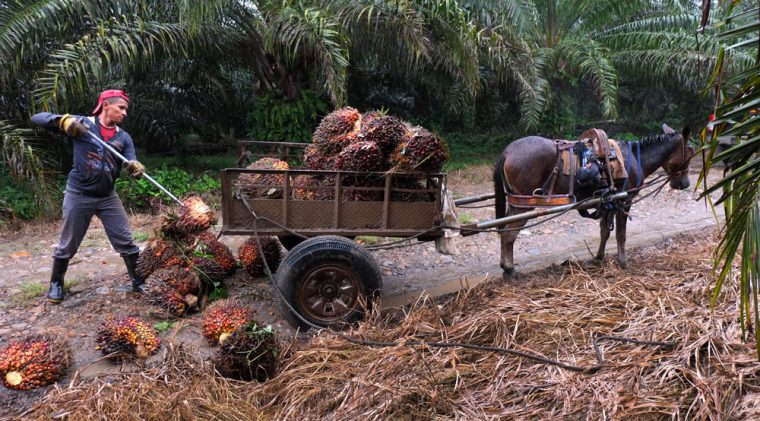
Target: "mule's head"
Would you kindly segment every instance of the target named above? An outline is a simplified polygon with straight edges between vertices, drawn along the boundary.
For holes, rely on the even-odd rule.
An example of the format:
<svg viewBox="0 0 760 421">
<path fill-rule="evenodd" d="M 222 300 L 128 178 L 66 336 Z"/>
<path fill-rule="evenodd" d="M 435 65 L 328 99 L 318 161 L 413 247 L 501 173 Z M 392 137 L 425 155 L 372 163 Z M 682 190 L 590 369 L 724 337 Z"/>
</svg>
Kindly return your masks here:
<svg viewBox="0 0 760 421">
<path fill-rule="evenodd" d="M 673 142 L 678 142 L 678 145 L 668 157 L 662 167 L 667 174 L 669 178 L 671 188 L 679 190 L 684 190 L 690 186 L 690 182 L 688 177 L 689 173 L 689 163 L 691 158 L 695 153 L 695 149 L 688 143 L 690 132 L 689 127 L 684 127 L 681 133 L 674 136 Z M 663 131 L 667 134 L 674 134 L 677 132 L 663 123 Z"/>
</svg>

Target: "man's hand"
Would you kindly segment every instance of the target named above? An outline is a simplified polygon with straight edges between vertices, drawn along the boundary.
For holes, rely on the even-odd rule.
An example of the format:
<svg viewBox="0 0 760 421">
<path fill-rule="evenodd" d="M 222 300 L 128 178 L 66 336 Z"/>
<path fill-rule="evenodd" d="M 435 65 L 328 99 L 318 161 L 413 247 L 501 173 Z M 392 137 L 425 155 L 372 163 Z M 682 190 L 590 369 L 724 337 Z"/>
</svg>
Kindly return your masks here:
<svg viewBox="0 0 760 421">
<path fill-rule="evenodd" d="M 64 114 L 59 120 L 58 127 L 68 136 L 73 137 L 77 137 L 81 136 L 85 134 L 89 131 L 89 127 L 82 121 L 76 119 L 75 117 L 68 114 Z"/>
<path fill-rule="evenodd" d="M 141 178 L 143 176 L 145 168 L 143 164 L 136 160 L 126 161 L 125 165 L 126 169 L 131 177 L 137 179 Z"/>
</svg>

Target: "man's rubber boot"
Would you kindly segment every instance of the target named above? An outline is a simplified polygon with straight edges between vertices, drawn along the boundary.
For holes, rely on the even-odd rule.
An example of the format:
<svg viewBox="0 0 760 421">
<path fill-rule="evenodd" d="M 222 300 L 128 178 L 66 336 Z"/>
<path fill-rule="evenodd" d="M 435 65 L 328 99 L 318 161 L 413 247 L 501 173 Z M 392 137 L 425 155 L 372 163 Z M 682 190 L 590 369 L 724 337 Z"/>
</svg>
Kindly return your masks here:
<svg viewBox="0 0 760 421">
<path fill-rule="evenodd" d="M 138 293 L 142 293 L 145 292 L 144 287 L 144 280 L 139 277 L 136 272 L 138 257 L 139 259 L 139 253 L 134 253 L 122 257 L 123 258 L 132 284 L 125 286 L 116 288 L 117 291 L 130 291 Z"/>
<path fill-rule="evenodd" d="M 58 258 L 54 258 L 49 290 L 47 296 L 48 301 L 55 303 L 61 303 L 64 299 L 64 279 L 69 263 L 69 259 Z"/>
</svg>

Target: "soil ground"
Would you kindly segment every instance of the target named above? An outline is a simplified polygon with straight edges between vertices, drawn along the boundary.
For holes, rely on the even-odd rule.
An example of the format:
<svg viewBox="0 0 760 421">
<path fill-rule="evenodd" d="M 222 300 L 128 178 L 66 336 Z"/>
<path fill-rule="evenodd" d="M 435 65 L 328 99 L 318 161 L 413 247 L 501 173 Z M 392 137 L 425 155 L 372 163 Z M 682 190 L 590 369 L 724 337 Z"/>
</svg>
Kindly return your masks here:
<svg viewBox="0 0 760 421">
<path fill-rule="evenodd" d="M 8 339 L 35 332 L 52 332 L 68 337 L 74 352 L 74 366 L 65 382 L 75 376 L 86 378 L 117 372 L 125 368 L 102 360 L 95 346 L 95 333 L 99 324 L 109 316 L 136 315 L 156 323 L 163 321 L 152 307 L 135 294 L 115 292 L 115 287 L 128 282 L 121 258 L 111 248 L 99 222 L 95 219 L 77 255 L 72 261 L 66 278 L 72 285 L 65 301 L 59 305 L 50 305 L 44 298 L 50 273 L 51 255 L 59 236 L 59 223 L 31 224 L 0 237 L 0 338 Z M 485 233 L 455 240 L 460 253 L 452 256 L 437 253 L 433 243 L 413 243 L 408 247 L 371 251 L 384 273 L 383 307 L 399 306 L 412 301 L 424 291 L 441 294 L 454 291 L 463 284 L 474 283 L 501 275 L 499 264 L 499 239 L 497 233 Z M 574 259 L 589 260 L 598 247 L 598 222 L 581 218 L 575 213 L 569 213 L 522 231 L 516 243 L 515 258 L 518 272 L 526 272 Z M 672 191 L 667 189 L 634 205 L 628 225 L 628 248 L 654 243 L 687 231 L 718 229 L 714 216 L 704 202 L 695 200 L 697 196 L 693 188 L 685 191 Z M 266 278 L 252 278 L 239 269 L 235 275 L 224 281 L 229 294 L 251 303 L 258 323 L 271 324 L 278 333 L 291 335 L 295 332 L 278 315 L 274 306 L 275 294 Z M 161 337 L 164 342 L 182 342 L 203 357 L 213 352 L 202 337 L 201 314 L 194 314 L 176 321 Z M 457 198 L 491 192 L 490 168 L 484 166 L 449 174 L 449 187 Z M 16 414 L 45 393 L 45 388 L 33 392 L 21 393 L 0 388 L 0 414 Z M 130 219 L 141 247 L 151 235 L 156 218 L 147 215 L 135 215 Z M 493 207 L 459 209 L 460 220 L 468 223 L 493 218 Z M 245 237 L 221 237 L 234 253 Z M 613 235 L 608 244 L 608 258 L 615 258 Z M 368 246 L 388 239 L 358 238 Z M 698 164 L 693 164 L 691 181 L 696 183 Z M 720 178 L 719 169 L 710 178 Z"/>
</svg>

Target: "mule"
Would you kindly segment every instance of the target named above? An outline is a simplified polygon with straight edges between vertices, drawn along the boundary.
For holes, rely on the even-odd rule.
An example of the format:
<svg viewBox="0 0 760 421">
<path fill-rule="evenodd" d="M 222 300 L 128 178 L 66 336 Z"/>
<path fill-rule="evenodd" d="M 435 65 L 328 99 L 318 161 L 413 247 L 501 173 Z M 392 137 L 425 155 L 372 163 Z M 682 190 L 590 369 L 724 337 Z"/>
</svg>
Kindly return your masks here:
<svg viewBox="0 0 760 421">
<path fill-rule="evenodd" d="M 601 239 L 595 258 L 600 261 L 604 258 L 605 247 L 613 225 L 615 226 L 619 264 L 625 268 L 627 261 L 625 250 L 627 216 L 633 201 L 645 179 L 661 167 L 667 173 L 671 188 L 681 190 L 689 188 L 688 169 L 689 162 L 694 153 L 694 148 L 688 144 L 690 131 L 687 126 L 679 134 L 663 123 L 664 134 L 644 138 L 636 142 L 619 141 L 629 178 L 615 181 L 617 191 L 630 191 L 627 199 L 613 209 L 603 212 L 599 217 Z M 493 177 L 495 193 L 495 208 L 496 218 L 520 214 L 534 209 L 507 206 L 506 196 L 510 194 L 521 195 L 530 195 L 542 186 L 555 170 L 558 152 L 554 140 L 536 136 L 530 136 L 513 141 L 505 148 L 496 164 Z M 501 238 L 501 266 L 505 275 L 512 275 L 514 271 L 513 247 L 520 228 L 524 226 L 526 221 L 502 225 Z M 574 183 L 574 196 L 579 201 L 592 196 L 600 186 L 579 186 L 575 180 L 559 171 L 554 188 L 554 194 L 568 194 L 570 183 Z"/>
</svg>

